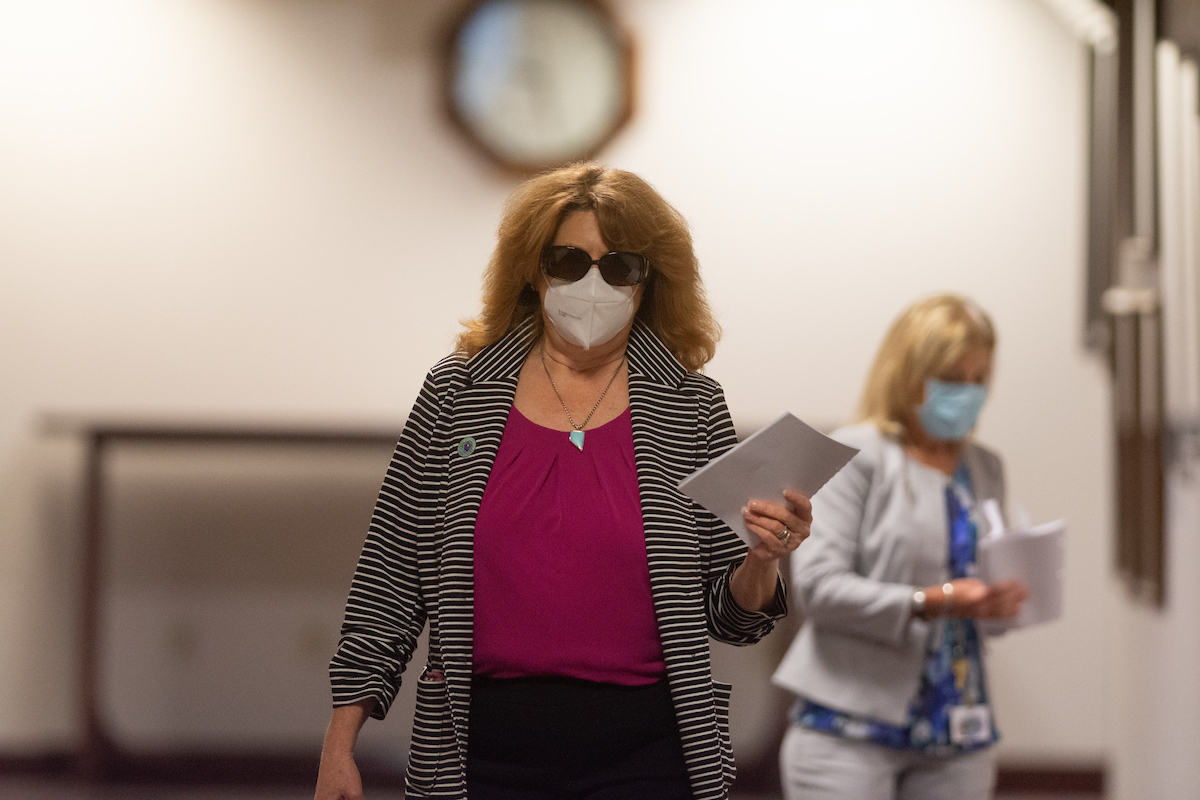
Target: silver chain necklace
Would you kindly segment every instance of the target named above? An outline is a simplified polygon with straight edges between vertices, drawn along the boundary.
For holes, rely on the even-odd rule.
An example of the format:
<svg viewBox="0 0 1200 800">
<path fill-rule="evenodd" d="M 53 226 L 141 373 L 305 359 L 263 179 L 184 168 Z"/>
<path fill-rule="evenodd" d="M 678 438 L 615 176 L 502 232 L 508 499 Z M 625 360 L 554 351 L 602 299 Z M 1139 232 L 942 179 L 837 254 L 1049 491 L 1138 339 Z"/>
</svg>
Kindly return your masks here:
<svg viewBox="0 0 1200 800">
<path fill-rule="evenodd" d="M 566 403 L 551 376 L 545 358 L 544 347 L 540 347 L 539 352 L 545 373 L 573 429 L 569 434 L 570 441 L 582 452 L 584 441 L 584 428 L 595 412 L 606 395 L 621 367 L 625 359 L 624 354 L 618 361 L 617 366 L 597 401 L 582 423 L 576 424 Z"/>
</svg>

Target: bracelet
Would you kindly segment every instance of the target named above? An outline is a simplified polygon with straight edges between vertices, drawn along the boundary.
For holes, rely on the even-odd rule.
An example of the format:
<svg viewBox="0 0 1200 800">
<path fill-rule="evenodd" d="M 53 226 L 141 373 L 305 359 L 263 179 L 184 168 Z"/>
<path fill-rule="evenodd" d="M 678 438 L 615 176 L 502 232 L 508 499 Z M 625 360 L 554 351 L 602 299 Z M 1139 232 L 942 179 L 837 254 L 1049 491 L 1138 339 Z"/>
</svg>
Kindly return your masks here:
<svg viewBox="0 0 1200 800">
<path fill-rule="evenodd" d="M 941 616 L 950 616 L 954 589 L 952 582 L 946 582 L 942 587 L 944 597 L 941 612 Z"/>
<path fill-rule="evenodd" d="M 926 609 L 926 603 L 927 599 L 926 594 L 921 588 L 914 591 L 911 600 L 911 613 L 913 617 L 925 619 Z"/>
</svg>

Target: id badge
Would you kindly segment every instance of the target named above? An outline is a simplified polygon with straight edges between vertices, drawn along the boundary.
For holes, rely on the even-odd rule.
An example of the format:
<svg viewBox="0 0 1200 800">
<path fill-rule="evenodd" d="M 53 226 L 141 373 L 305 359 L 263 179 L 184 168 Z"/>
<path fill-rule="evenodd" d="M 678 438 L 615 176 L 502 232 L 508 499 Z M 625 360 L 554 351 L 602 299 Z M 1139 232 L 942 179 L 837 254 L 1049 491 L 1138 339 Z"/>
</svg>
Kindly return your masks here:
<svg viewBox="0 0 1200 800">
<path fill-rule="evenodd" d="M 949 717 L 950 739 L 953 744 L 978 744 L 990 742 L 992 737 L 992 730 L 989 707 L 985 705 L 975 705 L 973 706 L 953 706 L 949 708 Z"/>
</svg>

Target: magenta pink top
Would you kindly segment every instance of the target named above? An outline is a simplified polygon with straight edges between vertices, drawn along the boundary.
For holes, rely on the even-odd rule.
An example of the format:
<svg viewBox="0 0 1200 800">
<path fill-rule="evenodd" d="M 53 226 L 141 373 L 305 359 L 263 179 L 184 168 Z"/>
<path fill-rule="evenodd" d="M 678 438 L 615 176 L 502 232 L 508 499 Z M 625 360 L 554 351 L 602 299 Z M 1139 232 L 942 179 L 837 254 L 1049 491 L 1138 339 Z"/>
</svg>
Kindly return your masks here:
<svg viewBox="0 0 1200 800">
<path fill-rule="evenodd" d="M 474 540 L 474 674 L 498 678 L 554 675 L 627 685 L 644 685 L 663 678 L 665 667 L 653 607 L 629 409 L 611 422 L 586 431 L 582 452 L 568 438 L 568 433 L 543 427 L 528 420 L 514 407 L 510 413 L 478 514 Z"/>
</svg>

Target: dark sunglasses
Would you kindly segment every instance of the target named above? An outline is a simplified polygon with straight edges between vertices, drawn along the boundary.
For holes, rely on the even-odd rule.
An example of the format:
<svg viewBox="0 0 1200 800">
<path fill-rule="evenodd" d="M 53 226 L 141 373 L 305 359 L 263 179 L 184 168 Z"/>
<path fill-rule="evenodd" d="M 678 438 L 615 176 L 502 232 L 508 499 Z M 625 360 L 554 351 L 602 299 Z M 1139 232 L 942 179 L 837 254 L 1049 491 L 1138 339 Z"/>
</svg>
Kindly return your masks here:
<svg viewBox="0 0 1200 800">
<path fill-rule="evenodd" d="M 585 250 L 570 246 L 548 246 L 543 250 L 541 262 L 543 271 L 549 277 L 570 282 L 575 282 L 585 277 L 592 265 L 597 265 L 604 280 L 611 286 L 631 286 L 641 283 L 648 273 L 649 263 L 645 257 L 632 252 L 610 252 L 594 260 Z"/>
</svg>

